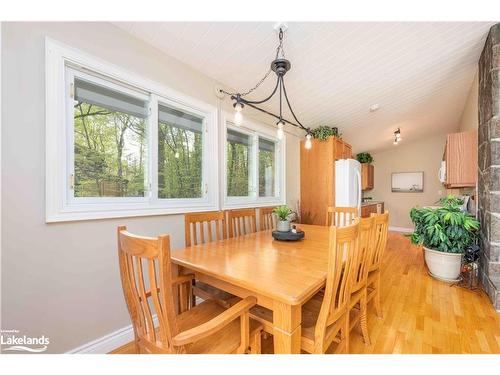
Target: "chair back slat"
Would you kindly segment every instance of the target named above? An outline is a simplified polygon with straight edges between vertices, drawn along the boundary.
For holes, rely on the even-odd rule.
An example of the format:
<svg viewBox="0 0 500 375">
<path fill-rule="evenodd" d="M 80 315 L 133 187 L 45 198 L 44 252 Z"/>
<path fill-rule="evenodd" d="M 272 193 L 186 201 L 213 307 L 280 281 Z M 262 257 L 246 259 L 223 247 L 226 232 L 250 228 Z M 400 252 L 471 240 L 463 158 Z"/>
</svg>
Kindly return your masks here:
<svg viewBox="0 0 500 375">
<path fill-rule="evenodd" d="M 387 241 L 389 221 L 389 212 L 386 212 L 382 214 L 371 214 L 371 217 L 375 217 L 375 247 L 373 250 L 373 254 L 371 258 L 369 271 L 373 271 L 381 267 L 382 257 L 386 247 Z"/>
<path fill-rule="evenodd" d="M 207 242 L 206 238 L 208 235 L 208 241 L 211 242 L 215 240 L 222 240 L 227 238 L 227 236 L 224 211 L 217 211 L 213 212 L 209 212 L 188 214 L 185 215 L 185 243 L 187 247 Z"/>
<path fill-rule="evenodd" d="M 362 288 L 366 284 L 368 275 L 370 258 L 373 253 L 373 249 L 375 248 L 375 217 L 370 217 L 368 218 L 361 218 L 360 222 L 359 243 L 359 247 L 358 256 L 355 263 L 353 278 L 352 293 Z"/>
<path fill-rule="evenodd" d="M 264 207 L 259 209 L 260 216 L 259 217 L 259 223 L 260 229 L 261 231 L 266 230 L 274 230 L 276 227 L 276 219 L 272 211 L 276 208 L 274 207 Z"/>
<path fill-rule="evenodd" d="M 126 227 L 120 226 L 118 230 L 118 252 L 121 278 L 125 300 L 132 322 L 135 338 L 140 350 L 146 352 L 161 352 L 170 353 L 185 352 L 185 347 L 178 347 L 174 349 L 170 339 L 178 333 L 172 290 L 172 274 L 170 259 L 170 240 L 168 235 L 155 238 L 136 236 L 126 231 Z M 158 319 L 158 328 L 154 324 L 154 314 Z"/>
<path fill-rule="evenodd" d="M 230 238 L 244 235 L 256 232 L 256 216 L 255 209 L 242 209 L 240 210 L 233 210 L 227 211 L 228 218 L 229 232 L 229 236 Z"/>
<path fill-rule="evenodd" d="M 325 340 L 328 327 L 335 322 L 343 314 L 347 313 L 353 279 L 353 275 L 359 248 L 359 219 L 356 219 L 353 225 L 342 227 L 330 226 L 329 255 L 327 278 L 323 301 L 315 328 L 315 336 L 321 344 Z"/>
<path fill-rule="evenodd" d="M 353 224 L 355 219 L 359 216 L 358 207 L 327 207 L 325 223 L 326 226 L 331 226 L 331 225 L 339 227 L 348 226 Z"/>
<path fill-rule="evenodd" d="M 139 289 L 139 305 L 142 310 L 145 321 L 143 334 L 152 342 L 156 342 L 156 338 L 153 320 L 153 315 L 150 308 L 148 299 L 146 295 L 147 291 L 145 287 L 144 277 L 143 272 L 143 263 L 141 257 L 136 257 L 135 262 L 136 274 L 138 282 L 137 288 Z"/>
</svg>

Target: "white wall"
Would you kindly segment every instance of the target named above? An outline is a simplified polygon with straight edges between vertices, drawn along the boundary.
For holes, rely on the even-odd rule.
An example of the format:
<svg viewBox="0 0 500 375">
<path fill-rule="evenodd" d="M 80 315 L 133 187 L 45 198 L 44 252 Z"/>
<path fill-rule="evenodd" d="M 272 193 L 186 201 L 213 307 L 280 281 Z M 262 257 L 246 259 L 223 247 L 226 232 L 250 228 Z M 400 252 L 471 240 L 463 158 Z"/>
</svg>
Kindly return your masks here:
<svg viewBox="0 0 500 375">
<path fill-rule="evenodd" d="M 44 37 L 48 36 L 190 95 L 213 105 L 218 104 L 214 94 L 215 81 L 190 68 L 107 23 L 2 23 L 2 30 L 2 152 L 1 156 L 2 190 L 2 284 L 2 329 L 16 329 L 28 336 L 46 335 L 50 338 L 49 352 L 55 353 L 67 351 L 130 324 L 121 289 L 116 251 L 116 227 L 121 224 L 127 225 L 132 232 L 148 235 L 170 234 L 173 249 L 183 246 L 183 217 L 179 215 L 116 219 L 46 224 L 44 202 L 45 172 L 44 75 Z M 287 139 L 287 201 L 294 208 L 299 198 L 299 139 L 290 135 Z"/>
<path fill-rule="evenodd" d="M 398 145 L 389 150 L 373 154 L 374 162 L 374 189 L 369 192 L 365 192 L 364 196 L 370 196 L 377 200 L 384 201 L 386 210 L 390 212 L 390 225 L 405 228 L 414 228 L 409 216 L 409 212 L 413 206 L 433 205 L 442 195 L 446 194 L 446 188 L 439 182 L 438 173 L 444 150 L 446 139 L 446 134 L 436 134 L 428 138 L 408 143 L 407 138 Z M 391 173 L 396 172 L 417 172 L 424 171 L 424 191 L 420 193 L 391 193 Z"/>
<path fill-rule="evenodd" d="M 470 89 L 461 117 L 458 131 L 462 132 L 474 130 L 478 128 L 478 83 L 478 72 L 476 72 L 475 76 Z"/>
</svg>

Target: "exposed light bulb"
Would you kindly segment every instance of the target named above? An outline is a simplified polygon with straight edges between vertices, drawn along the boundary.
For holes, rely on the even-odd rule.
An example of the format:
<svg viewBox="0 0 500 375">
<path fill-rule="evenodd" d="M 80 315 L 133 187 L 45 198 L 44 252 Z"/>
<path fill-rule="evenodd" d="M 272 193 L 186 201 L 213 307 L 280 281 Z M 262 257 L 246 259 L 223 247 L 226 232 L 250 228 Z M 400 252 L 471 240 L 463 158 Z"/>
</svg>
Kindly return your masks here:
<svg viewBox="0 0 500 375">
<path fill-rule="evenodd" d="M 310 149 L 312 148 L 311 135 L 309 134 L 306 135 L 305 147 L 306 149 Z"/>
<path fill-rule="evenodd" d="M 180 155 L 179 156 L 179 152 L 175 152 L 174 157 L 178 159 Z"/>
<path fill-rule="evenodd" d="M 243 120 L 243 116 L 240 109 L 240 111 L 236 111 L 234 115 L 234 122 L 237 126 L 241 125 L 241 124 Z"/>
<path fill-rule="evenodd" d="M 282 140 L 284 135 L 283 126 L 284 125 L 283 121 L 280 120 L 277 125 L 278 125 L 277 134 L 278 139 L 281 140 Z"/>
<path fill-rule="evenodd" d="M 243 108 L 243 104 L 238 102 L 234 104 L 234 108 L 236 112 L 241 112 Z"/>
</svg>

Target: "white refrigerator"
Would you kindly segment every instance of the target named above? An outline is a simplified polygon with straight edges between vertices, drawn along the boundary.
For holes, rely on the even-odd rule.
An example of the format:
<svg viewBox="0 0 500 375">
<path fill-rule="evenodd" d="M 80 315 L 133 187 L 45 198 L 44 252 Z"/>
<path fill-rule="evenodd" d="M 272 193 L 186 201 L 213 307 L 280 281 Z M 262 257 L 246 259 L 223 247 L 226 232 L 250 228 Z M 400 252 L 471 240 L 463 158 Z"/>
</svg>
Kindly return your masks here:
<svg viewBox="0 0 500 375">
<path fill-rule="evenodd" d="M 351 159 L 343 159 L 335 161 L 335 207 L 358 207 L 358 214 L 360 214 L 361 206 L 361 199 L 362 195 L 361 190 L 361 165 L 357 160 Z"/>
</svg>

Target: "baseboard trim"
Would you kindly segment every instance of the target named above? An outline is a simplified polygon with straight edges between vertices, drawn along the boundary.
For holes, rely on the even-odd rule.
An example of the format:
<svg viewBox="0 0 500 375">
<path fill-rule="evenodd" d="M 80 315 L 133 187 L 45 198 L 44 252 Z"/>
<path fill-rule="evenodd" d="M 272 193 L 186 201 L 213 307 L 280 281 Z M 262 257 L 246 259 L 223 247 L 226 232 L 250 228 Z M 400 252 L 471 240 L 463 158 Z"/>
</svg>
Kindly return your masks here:
<svg viewBox="0 0 500 375">
<path fill-rule="evenodd" d="M 68 354 L 105 354 L 126 344 L 130 342 L 134 339 L 133 328 L 131 324 L 125 327 L 87 343 L 81 346 L 71 350 L 66 353 Z"/>
<path fill-rule="evenodd" d="M 67 354 L 106 354 L 134 340 L 133 325 L 129 325 L 99 338 L 82 345 L 65 353 Z M 158 318 L 154 314 L 153 319 L 154 326 L 158 326 Z M 197 305 L 203 302 L 203 300 L 197 297 L 196 300 Z"/>
<path fill-rule="evenodd" d="M 134 340 L 133 325 L 129 325 L 90 342 L 69 351 L 65 354 L 106 354 Z M 153 322 L 156 327 L 158 324 L 158 319 L 156 315 L 153 318 Z"/>
<path fill-rule="evenodd" d="M 415 230 L 412 228 L 401 227 L 393 226 L 389 226 L 389 231 L 398 232 L 407 233 L 411 233 Z"/>
</svg>

